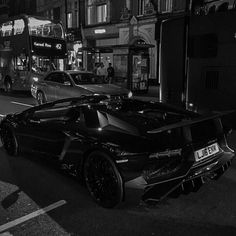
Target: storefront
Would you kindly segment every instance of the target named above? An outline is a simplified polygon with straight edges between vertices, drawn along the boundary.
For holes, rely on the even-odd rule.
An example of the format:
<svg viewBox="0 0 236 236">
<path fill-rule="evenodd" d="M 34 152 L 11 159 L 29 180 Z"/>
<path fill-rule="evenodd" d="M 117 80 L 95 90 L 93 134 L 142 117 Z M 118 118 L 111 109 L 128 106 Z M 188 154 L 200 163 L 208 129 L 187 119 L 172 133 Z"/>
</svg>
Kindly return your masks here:
<svg viewBox="0 0 236 236">
<path fill-rule="evenodd" d="M 81 50 L 82 46 L 82 42 L 80 29 L 78 28 L 77 28 L 68 29 L 67 36 L 67 40 L 68 58 L 67 69 L 74 69 L 78 68 L 80 63 L 82 62 L 83 64 L 83 54 Z"/>
<path fill-rule="evenodd" d="M 85 30 L 85 43 L 81 49 L 83 52 L 87 70 L 94 71 L 96 74 L 96 66 L 101 63 L 107 68 L 110 62 L 112 65 L 115 72 L 113 83 L 130 89 L 134 92 L 147 92 L 150 80 L 154 80 L 157 81 L 157 49 L 155 37 L 155 21 L 147 24 L 143 23 L 138 25 L 136 18 L 127 23 L 97 28 L 90 28 Z"/>
</svg>

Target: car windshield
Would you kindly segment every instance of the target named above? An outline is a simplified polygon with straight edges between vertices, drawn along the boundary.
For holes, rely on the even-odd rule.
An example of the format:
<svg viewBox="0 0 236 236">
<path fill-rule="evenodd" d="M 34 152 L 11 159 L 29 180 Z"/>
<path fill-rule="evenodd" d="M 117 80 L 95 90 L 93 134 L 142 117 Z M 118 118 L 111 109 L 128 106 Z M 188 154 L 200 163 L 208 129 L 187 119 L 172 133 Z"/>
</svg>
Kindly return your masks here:
<svg viewBox="0 0 236 236">
<path fill-rule="evenodd" d="M 70 74 L 73 80 L 76 85 L 91 84 L 102 84 L 107 82 L 104 79 L 104 78 L 98 76 L 91 73 L 72 73 Z"/>
</svg>

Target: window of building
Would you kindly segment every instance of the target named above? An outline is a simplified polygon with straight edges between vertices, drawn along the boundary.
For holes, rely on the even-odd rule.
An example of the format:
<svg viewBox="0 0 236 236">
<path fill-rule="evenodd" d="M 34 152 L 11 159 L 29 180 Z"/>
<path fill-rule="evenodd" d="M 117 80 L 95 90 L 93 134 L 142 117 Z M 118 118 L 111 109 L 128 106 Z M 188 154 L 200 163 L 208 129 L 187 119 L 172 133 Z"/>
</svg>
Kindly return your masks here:
<svg viewBox="0 0 236 236">
<path fill-rule="evenodd" d="M 70 12 L 68 13 L 67 14 L 67 20 L 68 28 L 72 28 L 72 13 Z"/>
<path fill-rule="evenodd" d="M 77 10 L 75 10 L 75 17 L 76 27 L 79 27 L 79 11 Z"/>
<path fill-rule="evenodd" d="M 149 2 L 149 0 L 139 0 L 138 3 L 138 15 L 144 15 L 145 13 L 145 7 Z"/>
<path fill-rule="evenodd" d="M 107 14 L 107 6 L 106 4 L 102 4 L 104 5 L 97 6 L 97 23 L 99 23 L 106 22 Z"/>
<path fill-rule="evenodd" d="M 95 0 L 88 0 L 87 5 L 87 24 L 89 25 L 94 24 L 107 22 L 108 16 L 108 5 L 107 0 L 99 0 L 101 1 Z"/>
<path fill-rule="evenodd" d="M 160 0 L 159 3 L 159 12 L 161 13 L 165 13 L 172 12 L 172 8 L 173 0 Z"/>
</svg>

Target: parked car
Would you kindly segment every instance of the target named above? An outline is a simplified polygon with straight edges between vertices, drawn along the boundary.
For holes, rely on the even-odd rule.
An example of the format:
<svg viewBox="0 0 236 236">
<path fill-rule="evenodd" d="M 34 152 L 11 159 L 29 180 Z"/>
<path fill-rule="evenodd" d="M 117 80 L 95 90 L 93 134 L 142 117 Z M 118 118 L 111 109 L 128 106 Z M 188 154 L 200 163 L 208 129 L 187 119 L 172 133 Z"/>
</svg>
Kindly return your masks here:
<svg viewBox="0 0 236 236">
<path fill-rule="evenodd" d="M 42 104 L 49 101 L 54 101 L 58 99 L 73 97 L 77 97 L 82 95 L 95 94 L 105 94 L 114 98 L 121 97 L 132 97 L 132 92 L 125 88 L 123 88 L 113 84 L 109 84 L 104 77 L 100 77 L 90 72 L 86 71 L 80 71 L 68 70 L 66 71 L 55 71 L 49 72 L 43 79 L 34 78 L 34 81 L 31 86 L 31 92 L 32 96 L 36 99 L 38 104 Z"/>
<path fill-rule="evenodd" d="M 63 168 L 67 168 L 69 172 L 84 179 L 89 192 L 95 201 L 102 206 L 108 208 L 114 207 L 124 200 L 125 194 L 129 189 L 136 189 L 142 192 L 142 200 L 152 199 L 155 192 L 155 199 L 160 200 L 170 194 L 195 191 L 208 179 L 218 179 L 230 165 L 235 152 L 228 146 L 221 120 L 221 116 L 226 114 L 214 114 L 207 116 L 176 108 L 163 103 L 142 101 L 134 99 L 111 100 L 104 95 L 93 95 L 59 100 L 30 108 L 20 113 L 6 115 L 0 124 L 0 133 L 3 146 L 9 155 L 17 155 L 21 152 L 29 151 L 42 153 L 49 158 L 54 158 Z"/>
</svg>

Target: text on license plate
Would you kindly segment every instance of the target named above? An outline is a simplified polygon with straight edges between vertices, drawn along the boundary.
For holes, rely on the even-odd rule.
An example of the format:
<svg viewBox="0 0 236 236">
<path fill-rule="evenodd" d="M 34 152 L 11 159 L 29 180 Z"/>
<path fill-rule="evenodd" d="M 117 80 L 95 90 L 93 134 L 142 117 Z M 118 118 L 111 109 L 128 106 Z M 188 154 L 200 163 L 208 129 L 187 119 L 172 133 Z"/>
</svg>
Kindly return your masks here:
<svg viewBox="0 0 236 236">
<path fill-rule="evenodd" d="M 211 145 L 204 148 L 198 150 L 194 152 L 195 159 L 196 161 L 200 161 L 206 158 L 219 152 L 219 147 L 217 143 L 215 143 Z"/>
</svg>

